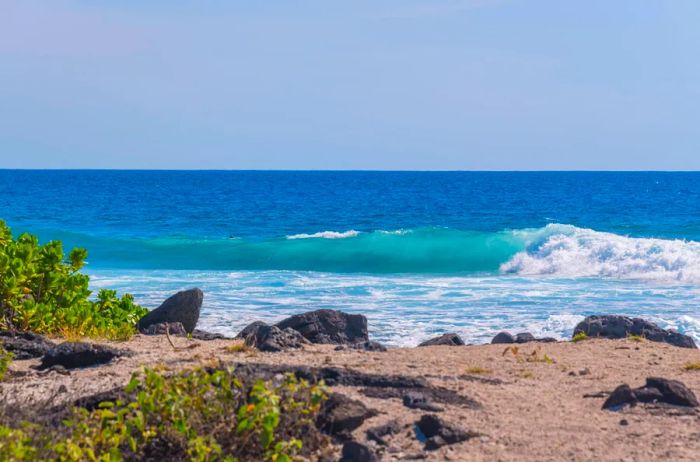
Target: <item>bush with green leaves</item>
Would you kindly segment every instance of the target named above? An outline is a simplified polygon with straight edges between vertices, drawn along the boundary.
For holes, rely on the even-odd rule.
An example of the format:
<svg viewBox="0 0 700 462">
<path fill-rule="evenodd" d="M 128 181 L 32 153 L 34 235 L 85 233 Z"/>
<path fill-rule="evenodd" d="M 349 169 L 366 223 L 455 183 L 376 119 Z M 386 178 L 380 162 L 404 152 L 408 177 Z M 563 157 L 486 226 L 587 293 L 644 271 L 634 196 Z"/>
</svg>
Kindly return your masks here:
<svg viewBox="0 0 700 462">
<path fill-rule="evenodd" d="M 149 460 L 191 461 L 260 461 L 289 462 L 297 456 L 307 457 L 328 443 L 313 424 L 327 391 L 322 383 L 313 385 L 290 374 L 272 381 L 257 380 L 251 385 L 244 384 L 232 368 L 209 370 L 201 369 L 170 375 L 147 369 L 142 377 L 135 374 L 120 398 L 99 403 L 95 409 L 76 408 L 59 428 L 49 429 L 41 425 L 24 423 L 20 428 L 0 427 L 0 460 L 127 461 Z M 301 441 L 310 442 L 306 447 Z"/>
<path fill-rule="evenodd" d="M 33 332 L 70 337 L 104 337 L 118 339 L 128 338 L 135 330 L 136 323 L 148 311 L 134 303 L 132 295 L 127 294 L 119 299 L 115 291 L 101 289 L 95 301 L 90 300 L 89 277 L 80 273 L 87 256 L 87 251 L 79 248 L 73 249 L 65 259 L 61 241 L 53 241 L 40 245 L 36 236 L 24 233 L 15 239 L 6 223 L 0 219 L 0 328 Z"/>
</svg>

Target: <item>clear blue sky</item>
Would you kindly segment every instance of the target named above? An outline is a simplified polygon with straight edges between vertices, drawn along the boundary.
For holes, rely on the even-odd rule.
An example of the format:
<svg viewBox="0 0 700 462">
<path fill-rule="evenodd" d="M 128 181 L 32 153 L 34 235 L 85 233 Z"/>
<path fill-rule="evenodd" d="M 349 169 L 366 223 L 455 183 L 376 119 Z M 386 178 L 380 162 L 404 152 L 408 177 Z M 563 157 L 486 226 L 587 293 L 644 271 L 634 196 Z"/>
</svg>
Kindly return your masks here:
<svg viewBox="0 0 700 462">
<path fill-rule="evenodd" d="M 0 167 L 21 168 L 438 169 L 700 169 L 700 1 L 425 0 L 271 1 L 191 0 L 0 0 Z"/>
</svg>

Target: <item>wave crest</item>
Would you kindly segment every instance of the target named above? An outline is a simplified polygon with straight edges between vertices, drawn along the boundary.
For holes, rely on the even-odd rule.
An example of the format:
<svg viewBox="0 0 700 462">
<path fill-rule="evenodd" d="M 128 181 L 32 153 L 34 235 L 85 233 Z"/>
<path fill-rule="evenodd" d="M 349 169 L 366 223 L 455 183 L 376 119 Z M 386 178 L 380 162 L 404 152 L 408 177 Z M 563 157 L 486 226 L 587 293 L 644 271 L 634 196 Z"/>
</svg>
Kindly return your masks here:
<svg viewBox="0 0 700 462">
<path fill-rule="evenodd" d="M 667 281 L 673 281 L 689 283 L 700 282 L 700 243 L 691 241 L 647 238 L 635 238 L 566 225 L 553 224 L 541 229 L 523 233 L 526 240 L 526 249 L 516 254 L 499 268 L 504 273 L 531 276 L 547 275 L 566 278 L 587 277 Z"/>
</svg>

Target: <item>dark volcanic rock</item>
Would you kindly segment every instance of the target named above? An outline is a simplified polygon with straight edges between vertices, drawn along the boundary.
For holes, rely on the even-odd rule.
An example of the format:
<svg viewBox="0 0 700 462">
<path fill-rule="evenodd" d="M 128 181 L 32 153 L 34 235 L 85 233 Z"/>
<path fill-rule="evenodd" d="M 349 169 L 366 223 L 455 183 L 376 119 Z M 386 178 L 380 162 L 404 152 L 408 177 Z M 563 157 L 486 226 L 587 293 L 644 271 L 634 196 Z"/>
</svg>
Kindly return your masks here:
<svg viewBox="0 0 700 462">
<path fill-rule="evenodd" d="M 491 344 L 510 344 L 515 343 L 515 337 L 509 333 L 504 331 L 499 333 L 491 340 Z"/>
<path fill-rule="evenodd" d="M 628 384 L 622 384 L 615 389 L 607 398 L 603 405 L 603 409 L 615 409 L 625 405 L 626 404 L 630 404 L 636 402 L 636 398 L 635 394 Z"/>
<path fill-rule="evenodd" d="M 624 316 L 612 315 L 606 315 L 602 316 L 588 316 L 574 328 L 574 335 L 582 332 L 586 333 L 589 337 L 603 337 L 613 339 L 624 338 L 631 335 L 641 336 L 651 341 L 660 342 L 664 342 L 675 346 L 687 348 L 697 348 L 692 338 L 674 331 L 662 329 L 655 324 L 640 318 L 632 318 Z"/>
<path fill-rule="evenodd" d="M 375 462 L 379 460 L 374 452 L 366 446 L 353 440 L 346 442 L 343 446 L 340 462 Z"/>
<path fill-rule="evenodd" d="M 208 332 L 197 329 L 193 329 L 195 330 L 191 334 L 191 338 L 198 340 L 204 341 L 221 340 L 228 339 L 230 338 L 222 334 Z"/>
<path fill-rule="evenodd" d="M 386 347 L 380 343 L 375 341 L 367 341 L 359 343 L 346 345 L 339 345 L 334 349 L 337 351 L 341 351 L 349 349 L 378 352 L 383 352 L 388 351 Z"/>
<path fill-rule="evenodd" d="M 67 369 L 80 368 L 104 364 L 117 357 L 123 356 L 127 354 L 126 352 L 114 349 L 107 346 L 89 343 L 73 342 L 65 342 L 48 351 L 43 357 L 38 369 L 46 369 L 56 365 L 60 365 Z"/>
<path fill-rule="evenodd" d="M 335 310 L 323 309 L 292 316 L 275 325 L 281 329 L 291 328 L 297 331 L 312 343 L 327 344 L 354 344 L 368 341 L 367 320 L 365 316 L 357 314 L 349 314 Z"/>
<path fill-rule="evenodd" d="M 261 351 L 270 352 L 279 352 L 302 347 L 302 345 L 308 342 L 300 333 L 290 328 L 282 330 L 276 326 L 260 325 L 254 333 L 249 334 L 245 340 L 246 344 L 253 346 Z"/>
<path fill-rule="evenodd" d="M 424 393 L 416 392 L 409 392 L 404 395 L 402 400 L 404 405 L 405 406 L 412 409 L 419 409 L 431 412 L 440 412 L 444 410 L 443 408 L 431 402 L 428 398 Z"/>
<path fill-rule="evenodd" d="M 632 405 L 639 402 L 660 402 L 679 406 L 692 407 L 697 407 L 700 405 L 694 393 L 681 382 L 664 378 L 650 377 L 646 379 L 646 385 L 632 390 L 628 385 L 624 384 L 619 386 L 612 392 L 603 405 L 603 409 L 611 409 L 615 410 L 627 405 Z"/>
<path fill-rule="evenodd" d="M 162 322 L 164 323 L 151 324 L 146 328 L 141 330 L 141 333 L 145 335 L 163 335 L 167 334 L 175 336 L 186 336 L 187 334 L 183 325 L 179 322 L 172 323 Z"/>
<path fill-rule="evenodd" d="M 48 340 L 43 336 L 29 332 L 2 331 L 0 334 L 0 343 L 6 351 L 13 353 L 13 359 L 18 360 L 23 360 L 41 357 L 45 354 L 52 348 L 54 348 L 56 344 Z"/>
<path fill-rule="evenodd" d="M 525 343 L 532 342 L 536 341 L 536 338 L 530 333 L 526 332 L 524 333 L 520 333 L 516 334 L 515 339 L 515 343 Z"/>
<path fill-rule="evenodd" d="M 455 333 L 446 333 L 438 337 L 434 338 L 421 343 L 418 345 L 419 347 L 440 345 L 453 346 L 461 346 L 465 345 L 464 341 Z"/>
<path fill-rule="evenodd" d="M 434 450 L 446 445 L 458 443 L 479 435 L 472 432 L 468 432 L 457 426 L 446 422 L 436 415 L 423 415 L 416 425 L 419 430 L 426 437 L 425 450 Z"/>
<path fill-rule="evenodd" d="M 236 335 L 235 339 L 241 339 L 246 340 L 250 336 L 256 334 L 258 330 L 261 326 L 267 326 L 266 322 L 259 321 L 255 321 L 247 326 Z"/>
<path fill-rule="evenodd" d="M 391 420 L 385 424 L 370 428 L 366 432 L 367 439 L 374 441 L 378 444 L 384 446 L 388 445 L 386 438 L 387 437 L 400 433 L 403 428 L 397 420 Z"/>
<path fill-rule="evenodd" d="M 320 429 L 325 432 L 336 437 L 345 438 L 349 437 L 350 433 L 361 425 L 366 419 L 376 415 L 376 411 L 369 409 L 361 402 L 338 393 L 332 393 L 329 397 L 323 404 L 320 411 L 317 422 Z"/>
<path fill-rule="evenodd" d="M 679 381 L 656 377 L 649 377 L 646 381 L 646 388 L 656 388 L 663 396 L 661 401 L 671 404 L 680 406 L 695 407 L 699 406 L 698 400 L 692 391 L 686 387 L 683 383 Z"/>
<path fill-rule="evenodd" d="M 197 288 L 179 292 L 170 297 L 166 300 L 157 308 L 149 312 L 139 321 L 138 326 L 139 330 L 143 332 L 152 324 L 165 323 L 181 323 L 187 333 L 193 332 L 198 321 L 203 300 L 203 292 Z"/>
<path fill-rule="evenodd" d="M 477 409 L 481 408 L 480 403 L 466 396 L 460 394 L 450 389 L 434 386 L 427 386 L 420 388 L 395 388 L 391 387 L 377 388 L 370 387 L 359 390 L 360 393 L 368 397 L 378 399 L 400 399 L 404 401 L 409 393 L 414 393 L 418 395 L 422 395 L 426 402 L 452 405 L 466 408 Z"/>
</svg>

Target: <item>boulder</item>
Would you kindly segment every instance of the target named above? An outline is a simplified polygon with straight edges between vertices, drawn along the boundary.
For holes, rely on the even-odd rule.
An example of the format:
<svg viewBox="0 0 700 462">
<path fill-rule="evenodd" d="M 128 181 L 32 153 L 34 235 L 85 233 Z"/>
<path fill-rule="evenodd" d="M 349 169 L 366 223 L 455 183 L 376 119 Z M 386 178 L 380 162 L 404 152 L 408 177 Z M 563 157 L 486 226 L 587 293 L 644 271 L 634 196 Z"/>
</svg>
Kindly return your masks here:
<svg viewBox="0 0 700 462">
<path fill-rule="evenodd" d="M 195 330 L 190 334 L 193 339 L 205 341 L 220 340 L 225 340 L 230 338 L 222 334 L 217 333 L 213 333 L 197 329 L 193 329 Z"/>
<path fill-rule="evenodd" d="M 147 331 L 148 327 L 154 324 L 165 323 L 181 323 L 187 333 L 192 333 L 194 330 L 198 321 L 203 300 L 203 293 L 199 288 L 195 288 L 179 292 L 168 298 L 157 308 L 146 314 L 138 323 L 138 327 L 141 332 Z"/>
<path fill-rule="evenodd" d="M 379 460 L 375 452 L 365 445 L 353 440 L 345 443 L 342 448 L 342 452 L 340 462 L 376 462 Z"/>
<path fill-rule="evenodd" d="M 425 446 L 425 450 L 435 450 L 443 446 L 461 442 L 473 437 L 478 436 L 478 434 L 472 432 L 468 432 L 457 426 L 446 422 L 436 415 L 429 414 L 423 415 L 416 425 L 418 429 L 426 439 Z"/>
<path fill-rule="evenodd" d="M 237 334 L 235 338 L 245 340 L 251 335 L 256 333 L 260 326 L 267 326 L 266 322 L 259 321 L 255 321 L 247 326 Z"/>
<path fill-rule="evenodd" d="M 187 334 L 183 325 L 179 322 L 172 323 L 164 322 L 162 323 L 152 324 L 140 331 L 143 335 L 164 335 L 166 334 L 174 336 L 186 336 Z"/>
<path fill-rule="evenodd" d="M 369 428 L 366 432 L 367 439 L 373 441 L 382 446 L 388 445 L 387 437 L 400 433 L 403 427 L 397 420 L 391 420 L 385 424 Z"/>
<path fill-rule="evenodd" d="M 359 427 L 367 419 L 377 414 L 376 411 L 369 409 L 361 402 L 338 393 L 332 393 L 322 406 L 317 421 L 319 428 L 323 431 L 334 436 L 347 439 L 352 431 Z"/>
<path fill-rule="evenodd" d="M 431 346 L 441 345 L 450 346 L 461 346 L 465 345 L 464 341 L 460 338 L 458 334 L 454 333 L 446 333 L 440 336 L 426 341 L 419 344 L 418 347 Z"/>
<path fill-rule="evenodd" d="M 50 349 L 57 345 L 41 335 L 28 332 L 0 331 L 0 345 L 7 351 L 13 353 L 13 360 L 23 360 L 41 357 L 47 353 Z"/>
<path fill-rule="evenodd" d="M 366 316 L 358 314 L 354 315 L 335 310 L 323 309 L 292 316 L 275 325 L 283 330 L 287 328 L 294 329 L 312 343 L 327 344 L 352 344 L 369 341 Z"/>
<path fill-rule="evenodd" d="M 246 344 L 254 347 L 261 351 L 268 352 L 279 352 L 291 349 L 301 348 L 304 343 L 309 343 L 300 333 L 290 328 L 281 329 L 276 326 L 260 325 L 254 332 L 249 334 L 245 339 Z"/>
<path fill-rule="evenodd" d="M 660 402 L 678 406 L 693 407 L 697 407 L 700 405 L 694 393 L 679 381 L 656 377 L 647 378 L 645 386 L 634 389 L 630 388 L 627 384 L 620 385 L 612 392 L 603 405 L 603 409 L 609 409 L 616 410 L 626 405 L 631 405 L 641 402 Z"/>
<path fill-rule="evenodd" d="M 632 335 L 641 336 L 651 341 L 660 342 L 664 342 L 675 346 L 687 348 L 697 348 L 693 339 L 689 336 L 681 334 L 673 330 L 666 330 L 659 327 L 655 324 L 640 318 L 633 318 L 625 316 L 611 315 L 605 315 L 601 316 L 588 316 L 575 327 L 573 335 L 583 332 L 589 337 L 602 337 L 612 339 L 624 338 Z"/>
<path fill-rule="evenodd" d="M 529 332 L 523 332 L 525 333 L 520 333 L 516 334 L 515 339 L 515 343 L 525 343 L 534 342 L 538 340 Z"/>
<path fill-rule="evenodd" d="M 126 355 L 126 352 L 103 345 L 89 343 L 75 342 L 65 342 L 51 349 L 43 357 L 40 364 L 37 368 L 41 370 L 50 368 L 57 365 L 68 369 L 81 368 L 100 365 L 110 362 L 114 358 Z"/>
<path fill-rule="evenodd" d="M 515 337 L 508 332 L 503 331 L 499 333 L 491 340 L 491 344 L 510 344 L 515 343 L 516 340 Z"/>
</svg>

